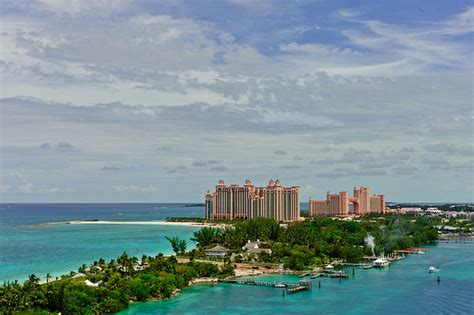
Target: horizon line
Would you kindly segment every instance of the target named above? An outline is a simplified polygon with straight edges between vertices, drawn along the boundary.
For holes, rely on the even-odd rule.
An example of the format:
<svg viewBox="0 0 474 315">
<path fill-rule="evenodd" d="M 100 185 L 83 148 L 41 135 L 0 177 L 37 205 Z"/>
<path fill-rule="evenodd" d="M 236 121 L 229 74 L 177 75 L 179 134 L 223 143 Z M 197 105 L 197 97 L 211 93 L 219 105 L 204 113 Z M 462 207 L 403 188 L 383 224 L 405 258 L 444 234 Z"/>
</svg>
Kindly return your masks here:
<svg viewBox="0 0 474 315">
<path fill-rule="evenodd" d="M 6 202 L 0 201 L 0 204 L 197 204 L 201 205 L 206 203 L 204 202 L 186 202 L 182 201 L 164 202 L 105 202 L 101 201 L 95 202 L 53 202 L 55 201 L 49 202 Z M 423 204 L 421 205 L 430 204 L 474 204 L 474 201 L 386 201 L 386 203 L 405 204 Z M 300 204 L 306 204 L 309 202 L 300 202 Z"/>
</svg>

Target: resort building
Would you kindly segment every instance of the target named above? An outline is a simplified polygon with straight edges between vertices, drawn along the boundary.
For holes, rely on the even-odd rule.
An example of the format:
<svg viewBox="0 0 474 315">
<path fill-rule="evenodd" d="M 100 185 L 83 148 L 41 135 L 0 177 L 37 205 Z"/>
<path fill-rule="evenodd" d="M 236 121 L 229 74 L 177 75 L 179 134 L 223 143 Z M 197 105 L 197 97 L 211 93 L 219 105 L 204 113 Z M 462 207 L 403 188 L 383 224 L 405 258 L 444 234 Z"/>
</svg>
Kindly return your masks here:
<svg viewBox="0 0 474 315">
<path fill-rule="evenodd" d="M 217 245 L 211 248 L 206 250 L 205 251 L 205 255 L 209 257 L 218 257 L 223 258 L 229 251 L 229 249 L 219 245 Z"/>
<path fill-rule="evenodd" d="M 260 217 L 265 217 L 274 219 L 281 222 L 294 221 L 298 220 L 300 216 L 300 192 L 298 186 L 282 187 L 279 180 L 269 180 L 267 187 L 255 187 L 250 180 L 246 180 L 244 186 L 234 185 L 225 185 L 224 180 L 219 180 L 214 193 L 208 191 L 205 198 L 205 218 L 211 220 L 234 219 L 238 218 L 245 219 Z"/>
<path fill-rule="evenodd" d="M 244 250 L 248 253 L 251 254 L 259 254 L 263 252 L 264 252 L 270 255 L 272 254 L 272 250 L 269 248 L 262 248 L 263 243 L 258 239 L 256 240 L 258 241 L 252 241 L 248 240 L 248 242 L 241 248 Z"/>
<path fill-rule="evenodd" d="M 353 197 L 349 197 L 348 193 L 345 191 L 335 194 L 327 193 L 325 200 L 309 200 L 309 214 L 312 216 L 345 216 L 353 214 L 358 215 L 374 212 L 377 213 L 384 213 L 385 209 L 385 202 L 384 195 L 370 195 L 368 187 L 361 187 L 357 188 L 355 187 L 353 191 Z"/>
</svg>

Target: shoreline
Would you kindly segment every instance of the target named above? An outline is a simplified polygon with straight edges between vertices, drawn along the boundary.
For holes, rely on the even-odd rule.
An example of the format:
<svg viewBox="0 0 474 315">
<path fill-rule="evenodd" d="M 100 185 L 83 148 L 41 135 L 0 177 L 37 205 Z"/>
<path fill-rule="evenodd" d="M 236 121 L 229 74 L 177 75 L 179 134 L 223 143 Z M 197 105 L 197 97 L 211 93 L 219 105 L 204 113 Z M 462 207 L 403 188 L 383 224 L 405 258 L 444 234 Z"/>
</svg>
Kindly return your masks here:
<svg viewBox="0 0 474 315">
<path fill-rule="evenodd" d="M 268 275 L 284 275 L 291 276 L 289 275 L 298 276 L 309 272 L 307 270 L 299 271 L 288 269 L 263 268 L 255 269 L 252 267 L 256 265 L 246 263 L 239 263 L 235 269 L 234 267 L 234 275 L 224 278 L 227 279 L 231 279 L 247 277 L 256 277 Z M 221 282 L 219 278 L 213 277 L 204 277 L 202 278 L 196 278 L 190 281 L 184 288 L 178 289 L 173 290 L 172 294 L 167 298 L 160 297 L 149 299 L 148 298 L 147 302 L 159 302 L 165 300 L 170 300 L 174 298 L 185 289 L 191 288 L 197 285 L 211 285 L 216 284 Z M 128 308 L 134 304 L 138 304 L 146 301 L 129 301 L 130 305 L 126 307 Z M 338 264 L 337 262 L 331 261 L 330 264 Z M 426 244 L 436 246 L 437 243 L 433 244 Z M 303 279 L 307 279 L 305 276 Z"/>
<path fill-rule="evenodd" d="M 226 226 L 225 224 L 219 223 L 188 222 L 181 222 L 159 221 L 121 221 L 99 220 L 71 220 L 73 221 L 50 222 L 41 223 L 28 225 L 29 226 L 34 226 L 39 227 L 59 225 L 65 225 L 69 224 L 74 225 L 152 225 L 175 226 L 201 227 L 209 227 L 222 228 Z"/>
</svg>

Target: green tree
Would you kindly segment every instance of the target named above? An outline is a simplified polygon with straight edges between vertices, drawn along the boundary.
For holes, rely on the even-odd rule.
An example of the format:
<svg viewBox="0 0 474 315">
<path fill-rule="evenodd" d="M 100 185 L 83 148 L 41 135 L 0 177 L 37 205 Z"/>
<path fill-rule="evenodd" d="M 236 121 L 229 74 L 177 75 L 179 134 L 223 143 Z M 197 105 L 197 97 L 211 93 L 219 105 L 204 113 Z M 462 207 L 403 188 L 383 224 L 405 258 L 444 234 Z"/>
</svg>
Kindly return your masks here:
<svg viewBox="0 0 474 315">
<path fill-rule="evenodd" d="M 177 254 L 175 255 L 183 254 L 186 252 L 187 244 L 188 243 L 184 240 L 176 236 L 171 237 L 165 236 L 165 237 L 170 243 L 174 252 Z"/>
<path fill-rule="evenodd" d="M 204 227 L 199 230 L 194 232 L 193 233 L 193 237 L 190 239 L 196 242 L 198 247 L 205 247 L 216 244 L 220 242 L 221 242 L 222 234 L 222 230 L 217 228 L 208 227 Z"/>
<path fill-rule="evenodd" d="M 49 279 L 53 278 L 52 277 L 51 273 L 47 273 L 46 275 L 46 279 L 47 283 L 49 283 Z"/>
</svg>

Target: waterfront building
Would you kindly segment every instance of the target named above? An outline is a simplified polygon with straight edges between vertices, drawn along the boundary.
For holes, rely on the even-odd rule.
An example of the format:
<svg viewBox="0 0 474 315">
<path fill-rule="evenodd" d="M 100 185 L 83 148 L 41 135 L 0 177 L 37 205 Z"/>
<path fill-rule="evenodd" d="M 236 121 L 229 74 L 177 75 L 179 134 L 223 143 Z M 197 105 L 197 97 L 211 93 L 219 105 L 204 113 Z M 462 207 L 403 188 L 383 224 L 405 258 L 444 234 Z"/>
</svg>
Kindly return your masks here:
<svg viewBox="0 0 474 315">
<path fill-rule="evenodd" d="M 397 212 L 401 214 L 410 213 L 422 213 L 423 211 L 423 209 L 419 207 L 405 207 L 397 210 Z"/>
<path fill-rule="evenodd" d="M 346 216 L 352 214 L 359 215 L 373 212 L 376 213 L 384 213 L 385 209 L 385 202 L 384 195 L 370 195 L 368 187 L 354 187 L 353 193 L 353 197 L 349 197 L 348 193 L 344 191 L 334 194 L 327 192 L 325 200 L 309 200 L 309 214 L 312 216 L 317 216 L 321 215 L 328 216 Z"/>
<path fill-rule="evenodd" d="M 214 194 L 208 191 L 205 197 L 205 215 L 206 219 L 214 220 L 231 219 L 245 219 L 261 217 L 271 218 L 283 222 L 299 220 L 300 214 L 300 195 L 299 186 L 282 187 L 280 180 L 269 180 L 267 187 L 255 187 L 250 180 L 246 180 L 243 186 L 234 184 L 226 186 L 223 180 L 219 180 L 215 188 Z"/>
<path fill-rule="evenodd" d="M 229 251 L 229 249 L 219 245 L 217 245 L 212 248 L 205 250 L 205 255 L 209 257 L 218 257 L 223 258 Z"/>
</svg>

